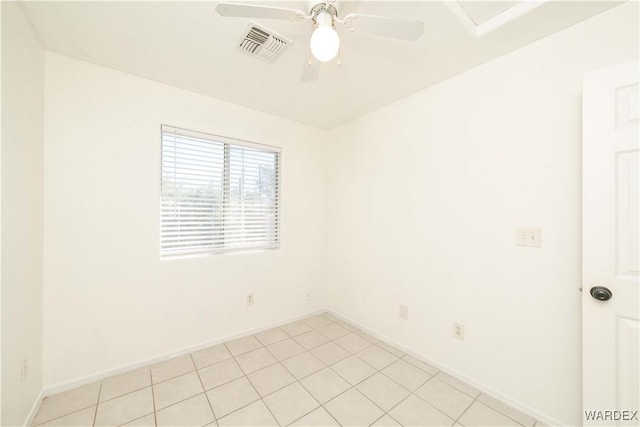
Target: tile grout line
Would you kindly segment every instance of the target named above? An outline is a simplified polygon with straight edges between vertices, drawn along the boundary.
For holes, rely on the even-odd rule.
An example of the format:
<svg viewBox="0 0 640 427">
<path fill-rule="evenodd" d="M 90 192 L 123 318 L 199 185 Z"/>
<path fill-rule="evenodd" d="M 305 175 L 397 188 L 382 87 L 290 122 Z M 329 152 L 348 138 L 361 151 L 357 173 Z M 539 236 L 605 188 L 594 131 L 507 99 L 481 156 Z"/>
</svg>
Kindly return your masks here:
<svg viewBox="0 0 640 427">
<path fill-rule="evenodd" d="M 100 398 L 103 384 L 103 381 L 100 382 L 100 383 L 97 400 L 96 405 L 96 409 L 94 413 L 94 416 L 92 425 L 95 426 L 95 424 L 97 420 L 97 414 L 100 402 Z"/>
<path fill-rule="evenodd" d="M 401 384 L 396 381 L 392 378 L 386 376 L 382 370 L 377 370 L 376 374 L 379 373 L 385 376 L 410 393 L 394 405 L 388 410 L 386 412 L 383 408 L 379 408 L 382 409 L 384 413 L 380 418 L 385 417 L 383 416 L 387 415 L 390 417 L 395 420 L 391 414 L 389 414 L 389 412 L 413 395 L 416 393 L 408 389 Z M 422 383 L 418 388 L 422 387 L 425 384 L 431 380 L 435 375 L 433 375 Z M 358 384 L 358 385 L 362 383 L 373 376 L 374 374 L 359 383 Z M 398 360 L 400 360 L 405 357 L 398 358 L 396 361 L 392 362 L 394 363 Z M 392 364 L 389 364 L 382 369 L 385 369 Z M 421 370 L 422 372 L 426 372 L 421 369 L 417 367 L 414 368 Z M 364 393 L 359 390 L 358 391 L 368 398 Z M 437 411 L 439 409 L 434 407 Z M 364 360 L 362 361 L 366 363 Z M 418 396 L 416 395 L 416 397 L 420 397 Z M 429 405 L 431 406 L 433 407 L 433 405 Z M 375 366 L 374 369 L 376 369 Z"/>
<path fill-rule="evenodd" d="M 288 425 L 290 425 L 297 421 L 301 418 L 305 417 L 320 407 L 322 407 L 322 404 L 302 383 L 287 367 L 282 361 L 290 359 L 300 354 L 304 354 L 305 352 L 310 353 L 310 350 L 306 350 L 302 353 L 298 353 L 288 358 L 279 361 L 280 364 L 284 369 L 295 381 L 269 394 L 268 396 L 281 390 L 286 387 L 288 387 L 292 384 L 298 383 L 311 397 L 319 406 L 314 407 L 313 409 L 299 417 L 291 421 Z M 267 351 L 275 358 L 276 357 L 267 347 Z M 271 412 L 271 408 L 264 402 L 265 406 L 269 409 L 269 412 Z M 280 421 L 274 416 L 274 418 L 279 425 Z M 299 342 L 297 343 L 303 348 L 305 348 Z M 307 376 L 313 375 L 312 373 Z M 298 341 L 293 340 L 296 342 Z M 315 371 L 318 372 L 320 371 Z"/>
<path fill-rule="evenodd" d="M 389 413 L 390 411 L 412 395 L 413 392 L 394 380 L 383 373 L 382 370 L 401 359 L 403 358 L 393 355 L 396 359 L 391 364 L 385 365 L 381 370 L 371 365 L 364 360 L 357 356 L 358 353 L 372 347 L 378 343 L 375 343 L 367 347 L 366 347 L 356 353 L 351 353 L 348 349 L 347 351 L 351 354 L 345 358 L 338 361 L 333 364 L 328 366 L 331 370 L 350 384 L 350 387 L 346 390 L 333 397 L 324 404 L 331 402 L 342 395 L 353 389 L 354 389 L 368 400 L 375 406 L 383 412 L 382 415 L 372 422 L 373 425 L 377 420 L 383 418 L 386 414 L 397 422 Z M 401 387 L 410 393 L 408 395 L 387 411 L 386 411 L 364 393 L 356 387 L 374 376 L 379 373 L 383 375 L 393 381 Z M 356 358 L 364 363 L 374 369 L 373 373 L 355 384 L 352 384 L 345 378 L 332 368 L 335 364 L 352 356 Z M 431 377 L 425 381 L 420 387 L 431 379 Z M 325 408 L 328 413 L 333 416 L 329 410 Z M 416 367 L 416 369 L 420 369 L 422 371 L 421 369 Z"/>
<path fill-rule="evenodd" d="M 465 409 L 458 417 L 453 423 L 459 423 L 459 420 L 476 401 L 480 404 L 482 404 L 488 408 L 500 414 L 521 426 L 526 427 L 526 426 L 517 420 L 505 413 L 499 409 L 484 403 L 478 399 L 484 394 L 478 390 L 475 390 L 479 393 L 475 397 L 471 395 L 465 391 L 446 381 L 440 378 L 437 378 L 437 375 L 443 371 L 437 370 L 437 372 L 431 376 L 431 378 L 421 385 L 419 388 L 434 378 L 438 380 L 451 387 L 457 391 L 469 397 L 473 398 L 472 402 Z M 417 395 L 414 390 L 413 394 L 418 398 L 430 405 L 435 407 L 434 405 Z M 419 369 L 418 367 L 408 362 L 406 362 Z M 404 359 L 403 358 L 408 355 L 406 354 L 400 359 Z M 452 418 L 449 415 L 445 414 L 450 418 Z M 457 379 L 457 378 L 452 376 L 452 378 Z"/>
<path fill-rule="evenodd" d="M 478 402 L 477 403 L 486 407 L 491 410 L 495 411 L 519 425 L 519 426 L 526 427 L 525 425 L 506 414 L 500 410 L 489 405 L 479 400 L 479 399 L 482 395 L 482 393 L 480 393 L 474 401 L 474 404 L 476 400 Z M 538 421 L 534 419 L 534 427 L 536 422 Z"/>
<path fill-rule="evenodd" d="M 232 412 L 232 413 L 244 408 L 260 400 L 267 409 L 274 420 L 280 425 L 279 421 L 277 419 L 269 407 L 264 400 L 262 395 L 258 391 L 255 386 L 251 381 L 251 380 L 248 376 L 245 371 L 240 364 L 236 362 L 242 372 L 243 372 L 244 376 L 247 380 L 256 393 L 258 395 L 259 399 L 248 404 Z M 254 335 L 250 335 L 257 341 L 262 345 L 262 344 Z M 215 422 L 219 424 L 217 418 Z M 261 347 L 266 349 L 265 345 Z M 229 415 L 228 413 L 225 417 Z M 268 349 L 267 350 L 269 353 Z M 272 366 L 274 365 L 269 365 Z"/>
<path fill-rule="evenodd" d="M 347 380 L 347 382 L 350 386 L 350 387 L 337 395 L 328 400 L 325 404 L 335 399 L 336 398 L 352 389 L 354 389 L 356 385 L 358 385 L 377 373 L 381 371 L 370 365 L 365 361 L 356 356 L 356 353 L 353 353 L 349 350 L 343 347 L 339 344 L 334 342 L 336 340 L 332 340 L 321 344 L 317 346 L 305 350 L 305 352 L 311 353 L 311 349 L 312 350 L 328 343 L 329 342 L 333 342 L 337 345 L 342 348 L 350 354 L 345 358 L 340 360 L 340 361 L 352 356 L 356 357 L 368 366 L 371 366 L 374 370 L 375 372 L 361 381 L 354 385 L 351 385 Z M 273 391 L 272 391 L 264 396 L 265 397 L 266 397 L 275 393 L 297 382 L 314 398 L 325 411 L 327 411 L 331 417 L 335 419 L 335 418 L 328 409 L 325 408 L 324 404 L 321 404 L 304 386 L 301 381 L 301 380 L 310 376 L 322 370 L 321 368 L 319 371 L 316 371 L 312 373 L 305 377 L 288 384 Z M 387 413 L 381 408 L 367 396 L 362 393 L 357 389 L 355 390 L 359 392 L 360 393 L 375 406 L 379 408 L 383 413 L 382 417 L 383 416 Z M 322 369 L 328 368 L 342 378 L 342 376 L 330 367 L 333 366 L 323 362 L 324 366 L 326 367 Z M 290 373 L 284 364 L 281 363 L 282 361 L 287 360 L 297 355 L 303 353 L 299 353 L 297 354 L 278 362 L 282 365 L 285 370 Z M 367 341 L 371 344 L 370 345 L 358 351 L 358 352 L 363 351 L 375 345 L 377 343 L 372 343 L 365 339 L 365 341 Z M 319 408 L 317 407 L 311 411 L 299 418 L 291 422 L 294 422 L 303 417 L 307 415 L 317 409 Z M 272 412 L 271 411 L 267 404 L 264 401 L 262 396 L 258 393 L 259 396 L 261 396 L 261 399 L 265 405 L 269 410 L 270 414 Z M 243 408 L 255 402 L 255 401 L 241 407 L 232 412 L 235 412 Z M 249 377 L 245 374 L 245 375 L 255 390 L 255 387 L 251 382 Z M 297 335 L 298 336 L 311 331 L 307 331 Z M 401 359 L 400 358 L 396 356 L 397 360 Z M 271 353 L 268 348 L 267 349 L 268 352 Z M 271 365 L 268 366 L 272 366 L 276 364 L 275 363 Z M 242 369 L 244 373 L 244 371 L 240 365 L 241 371 Z M 351 332 L 349 333 L 354 333 L 355 335 L 355 332 Z M 338 361 L 333 364 L 340 362 Z M 415 369 L 421 369 L 419 368 L 415 367 L 417 368 Z M 292 375 L 295 379 L 296 377 Z M 395 363 L 395 361 L 391 363 Z M 384 367 L 386 368 L 388 365 Z M 340 424 L 337 420 L 338 424 Z M 345 336 L 348 335 L 347 333 Z M 262 368 L 263 369 L 267 367 Z M 256 350 L 251 350 L 254 351 Z M 247 353 L 242 353 L 245 354 Z M 275 420 L 275 415 L 274 418 Z"/>
<path fill-rule="evenodd" d="M 293 382 L 278 390 L 282 390 L 284 388 L 297 383 L 315 400 L 318 405 L 306 413 L 288 423 L 290 425 L 314 411 L 321 407 L 322 407 L 322 403 L 305 387 L 301 380 L 296 377 L 286 366 L 287 365 L 282 364 L 283 368 L 296 380 Z M 319 371 L 317 371 L 309 375 L 310 376 Z M 303 354 L 302 352 L 298 354 Z M 288 360 L 287 358 L 283 360 Z"/>
<path fill-rule="evenodd" d="M 495 407 L 487 403 L 480 401 L 479 399 L 483 394 L 484 393 L 480 393 L 478 396 L 478 403 L 483 405 L 493 410 L 498 412 L 504 416 L 510 419 L 520 425 L 524 427 L 528 427 L 528 426 L 517 420 L 511 416 L 502 411 L 502 410 Z M 532 418 L 534 422 L 530 427 L 535 427 L 535 424 L 539 422 L 539 421 L 529 416 L 529 418 Z"/>
<path fill-rule="evenodd" d="M 157 417 L 155 401 L 154 385 L 153 382 L 152 371 L 150 367 L 149 370 L 149 377 L 151 385 L 152 402 L 153 406 L 154 425 L 157 426 L 158 422 L 157 421 Z"/>
<path fill-rule="evenodd" d="M 153 384 L 135 389 L 109 399 L 105 399 L 104 401 L 98 403 L 105 403 L 136 392 L 143 390 L 152 386 Z M 170 379 L 172 379 L 177 378 L 178 376 L 187 375 L 185 374 L 181 374 L 179 375 Z"/>
<path fill-rule="evenodd" d="M 391 365 L 404 358 L 406 354 L 400 357 L 392 353 L 377 345 L 377 343 L 382 341 L 377 340 L 377 342 L 358 351 L 359 352 L 353 353 L 345 348 L 351 355 L 347 357 L 353 356 L 360 360 L 368 366 L 372 367 L 375 372 L 358 383 L 353 385 L 348 389 L 330 399 L 327 403 L 331 401 L 350 390 L 354 388 L 377 407 L 383 411 L 383 415 L 381 415 L 378 419 L 388 415 L 395 420 L 389 413 L 392 410 L 412 395 L 414 395 L 419 399 L 430 406 L 437 410 L 450 419 L 453 418 L 446 414 L 438 408 L 418 396 L 415 392 L 410 390 L 387 375 L 382 371 Z M 369 379 L 379 373 L 388 378 L 397 384 L 409 393 L 406 397 L 402 399 L 393 406 L 387 412 L 372 400 L 364 393 L 356 387 Z M 381 369 L 376 368 L 368 363 L 357 354 L 372 347 L 376 346 L 382 350 L 390 354 L 396 358 L 394 361 L 385 366 Z M 421 384 L 416 390 L 423 386 L 433 378 L 441 371 L 437 370 L 435 374 L 431 374 L 414 365 L 409 363 L 413 367 L 431 376 Z M 331 367 L 340 362 L 338 361 L 328 367 L 343 379 L 347 380 Z M 346 381 L 350 384 L 348 380 Z M 454 419 L 454 424 L 456 421 Z"/>
<path fill-rule="evenodd" d="M 217 418 L 215 414 L 215 412 L 210 401 L 206 390 L 198 369 L 197 368 L 195 362 L 191 353 L 189 353 L 189 355 L 193 364 L 196 369 L 195 371 L 198 378 L 202 387 L 204 395 L 209 405 L 214 420 L 217 424 Z M 154 407 L 154 414 L 155 412 L 155 405 Z M 157 418 L 156 420 L 156 426 L 157 424 Z"/>
<path fill-rule="evenodd" d="M 458 417 L 455 421 L 454 423 L 460 423 L 460 420 L 464 415 L 478 399 L 479 395 L 478 394 L 468 406 Z"/>
<path fill-rule="evenodd" d="M 324 407 L 324 404 L 320 402 L 302 382 L 302 380 L 311 376 L 325 369 L 330 369 L 330 365 L 328 365 L 311 353 L 312 349 L 321 347 L 329 342 L 334 342 L 330 338 L 325 336 L 329 341 L 307 350 L 306 349 L 306 353 L 308 353 L 320 361 L 324 366 L 324 367 L 305 376 L 299 379 L 283 364 L 283 367 L 295 378 L 297 383 L 317 402 L 319 406 L 315 407 L 310 411 L 291 421 L 288 425 L 291 425 L 296 422 L 313 412 L 320 408 L 321 408 L 339 425 L 341 425 L 334 415 Z M 296 356 L 295 354 L 294 356 L 283 360 L 287 360 Z M 335 324 L 333 321 L 329 324 Z"/>
<path fill-rule="evenodd" d="M 354 389 L 361 394 L 375 406 L 383 412 L 383 417 L 386 412 L 380 406 L 374 402 L 367 396 L 355 387 L 370 378 L 374 375 L 379 372 L 375 367 L 372 367 L 375 372 L 353 386 L 347 379 L 343 377 L 331 367 L 333 365 L 325 365 L 329 369 L 349 384 L 349 388 L 338 394 L 333 397 L 323 404 L 320 405 L 335 419 L 333 415 L 324 405 L 334 400 L 340 396 Z M 349 350 L 345 349 L 350 355 L 356 357 L 355 353 L 351 353 Z M 345 358 L 333 363 L 337 363 L 347 358 Z M 371 366 L 364 361 L 361 361 L 369 366 Z M 363 349 L 364 350 L 372 346 L 368 346 Z M 301 384 L 305 389 L 307 388 L 302 384 Z M 337 342 L 336 345 L 341 346 Z M 339 425 L 340 423 L 336 418 L 336 422 L 337 420 Z M 312 395 L 314 398 L 316 397 Z"/>
<path fill-rule="evenodd" d="M 262 400 L 263 399 L 259 398 L 255 400 L 254 400 L 235 409 L 221 416 L 219 417 L 221 418 L 216 418 L 216 424 L 221 419 L 225 418 L 257 402 Z M 243 377 L 237 378 L 239 379 L 246 378 L 244 375 Z M 250 382 L 249 380 L 249 384 L 252 385 Z M 255 392 L 255 387 L 254 390 Z"/>
<path fill-rule="evenodd" d="M 408 395 L 396 404 L 385 413 L 395 420 L 390 412 L 412 396 L 414 396 L 421 401 L 425 403 L 436 410 L 444 415 L 448 418 L 453 420 L 452 424 L 456 422 L 453 418 L 446 414 L 441 410 L 429 402 L 426 401 L 416 394 L 415 391 L 410 391 L 409 395 Z M 434 378 L 435 374 L 426 380 L 418 387 L 415 389 L 417 390 L 422 387 Z M 419 370 L 420 368 L 415 367 Z"/>
<path fill-rule="evenodd" d="M 479 393 L 475 397 L 471 395 L 457 387 L 439 378 L 436 378 L 438 380 L 455 389 L 455 390 L 473 398 L 472 402 L 468 405 L 466 409 L 459 415 L 455 422 L 459 423 L 460 418 L 465 414 L 476 401 L 481 404 L 507 418 L 519 425 L 525 427 L 527 427 L 517 420 L 501 411 L 501 410 L 485 403 L 478 399 L 484 394 L 478 390 L 475 390 Z M 436 377 L 437 374 L 434 374 L 432 378 Z M 421 396 L 415 395 L 419 398 Z M 426 402 L 423 398 L 422 400 Z M 534 424 L 536 421 L 534 419 Z"/>
<path fill-rule="evenodd" d="M 247 381 L 249 381 L 247 376 L 244 373 L 225 343 L 222 343 L 215 346 L 221 345 L 224 346 L 230 357 L 208 365 L 198 368 L 194 361 L 195 371 L 200 379 L 203 389 L 203 393 L 199 393 L 196 395 L 188 397 L 172 404 L 162 409 L 166 409 L 167 408 L 183 402 L 194 397 L 204 394 L 211 405 L 211 404 L 208 398 L 207 392 L 223 386 L 238 380 L 242 378 L 247 378 Z M 217 385 L 207 390 L 202 382 L 199 371 L 201 369 L 209 368 L 209 367 L 229 361 L 229 360 L 233 360 L 242 372 L 241 376 Z M 226 416 L 239 410 L 256 401 L 254 401 L 224 415 Z M 170 378 L 172 379 L 192 373 L 194 371 L 190 371 L 185 374 L 181 374 L 177 376 Z M 211 407 L 214 417 L 214 421 L 218 424 L 217 419 L 215 412 Z M 245 353 L 241 353 L 238 355 L 246 354 L 255 350 L 251 350 Z M 241 339 L 246 338 L 253 335 L 248 335 L 248 336 L 240 338 Z M 194 358 L 191 356 L 192 362 Z"/>
<path fill-rule="evenodd" d="M 283 361 L 290 359 L 306 352 L 311 354 L 311 349 L 319 347 L 327 343 L 324 343 L 317 346 L 307 350 L 306 347 L 304 352 L 293 355 L 291 357 L 283 359 L 280 363 L 283 367 L 295 380 L 294 382 L 284 386 L 287 387 L 293 384 L 298 383 L 316 402 L 319 406 L 313 408 L 313 409 L 299 417 L 291 421 L 288 425 L 290 425 L 314 411 L 321 407 L 324 409 L 323 405 L 304 385 L 301 380 L 296 377 L 282 362 Z M 307 376 L 303 377 L 302 379 L 306 378 L 322 370 L 322 369 L 312 373 Z M 267 351 L 275 358 L 276 357 L 267 347 Z M 280 389 L 275 391 L 271 394 L 283 389 L 284 387 Z M 327 411 L 334 420 L 336 419 Z M 300 343 L 296 341 L 300 346 L 304 348 Z M 265 406 L 269 407 L 268 406 L 265 401 Z M 313 328 L 312 326 L 307 324 L 309 326 Z M 279 423 L 277 419 L 275 420 Z"/>
<path fill-rule="evenodd" d="M 262 400 L 262 396 L 257 391 L 251 382 L 250 378 L 243 373 L 243 375 L 239 377 L 224 383 L 205 391 L 205 395 L 209 391 L 214 390 L 218 388 L 231 383 L 240 379 L 245 378 L 256 392 L 259 398 L 242 406 L 237 408 L 221 417 L 219 418 L 223 418 L 258 401 L 258 400 Z M 263 397 L 266 397 L 276 392 L 281 390 L 289 385 L 294 384 L 292 383 L 286 385 L 268 393 Z M 190 398 L 188 398 L 180 401 L 179 403 Z M 274 366 L 274 364 L 268 366 Z M 173 406 L 173 404 L 169 406 Z"/>
<path fill-rule="evenodd" d="M 277 389 L 270 392 L 264 396 L 259 393 L 251 381 L 247 374 L 243 375 L 254 389 L 259 397 L 259 399 L 242 406 L 229 413 L 225 415 L 225 417 L 246 407 L 260 400 L 262 401 L 264 405 L 268 410 L 276 422 L 280 425 L 279 421 L 277 419 L 267 404 L 264 400 L 264 397 L 270 396 L 279 391 L 297 382 L 308 392 L 308 391 L 300 381 L 287 369 L 285 365 L 280 362 L 287 360 L 305 352 L 310 353 L 311 348 L 310 350 L 305 350 L 304 352 L 296 354 L 270 365 L 260 369 L 265 369 L 266 367 L 273 366 L 276 364 L 280 364 L 287 372 L 291 374 L 295 381 Z M 302 416 L 303 417 L 307 415 L 320 407 L 322 407 L 329 413 L 331 417 L 335 419 L 333 416 L 318 400 L 309 392 L 310 395 L 318 402 L 319 406 L 314 408 L 313 410 Z M 264 346 L 269 353 L 275 358 L 275 354 L 274 356 L 269 349 Z M 319 371 L 316 371 L 304 377 L 306 378 Z M 298 336 L 311 331 L 307 331 L 297 335 Z M 316 348 L 322 345 L 327 344 L 324 343 L 312 348 Z M 323 369 L 330 367 L 324 363 L 322 364 L 326 366 Z M 299 418 L 292 421 L 292 423 L 298 420 Z M 239 366 L 242 371 L 244 372 L 241 366 Z M 287 339 L 294 339 L 291 337 Z M 293 340 L 296 342 L 298 341 Z M 304 320 L 299 320 L 302 321 Z M 245 354 L 247 353 L 242 353 Z"/>
<path fill-rule="evenodd" d="M 129 395 L 147 388 L 151 388 L 156 385 L 164 383 L 175 379 L 176 378 L 190 374 L 196 371 L 195 370 L 184 373 L 182 373 L 156 383 L 151 382 L 151 384 L 132 390 L 126 392 L 110 398 L 105 400 L 101 402 L 97 402 L 96 405 L 103 403 L 109 402 L 116 399 Z M 62 417 L 88 408 L 95 405 L 91 405 L 84 408 L 82 408 L 52 419 L 57 419 Z M 139 370 L 137 369 L 115 376 L 124 375 Z M 109 377 L 105 379 L 113 378 L 114 377 Z M 149 367 L 144 369 L 150 369 Z M 212 366 L 211 364 L 207 366 Z M 102 383 L 101 386 L 102 389 Z"/>
<path fill-rule="evenodd" d="M 454 418 L 447 414 L 446 414 L 432 403 L 424 399 L 415 392 L 426 384 L 434 379 L 440 381 L 456 390 L 456 391 L 465 395 L 473 399 L 466 409 L 454 420 L 454 425 L 462 416 L 473 404 L 477 400 L 481 394 L 480 392 L 474 397 L 456 387 L 437 377 L 437 375 L 443 371 L 437 370 L 438 371 L 434 374 L 411 393 L 423 402 L 434 408 L 452 420 Z M 419 369 L 416 365 L 411 365 Z"/>
<path fill-rule="evenodd" d="M 94 406 L 98 407 L 97 406 L 97 402 L 96 405 L 91 405 L 75 410 L 71 412 L 60 415 L 42 422 L 38 424 L 37 425 L 32 423 L 32 427 L 36 427 L 46 425 L 46 423 L 57 420 L 64 417 L 86 410 Z"/>
<path fill-rule="evenodd" d="M 217 423 L 218 419 L 223 418 L 240 410 L 260 400 L 261 400 L 271 413 L 270 409 L 262 397 L 258 392 L 248 376 L 245 372 L 241 365 L 237 361 L 237 357 L 265 348 L 269 353 L 271 353 L 267 347 L 254 335 L 248 335 L 247 337 L 239 338 L 241 339 L 249 337 L 254 337 L 261 345 L 261 347 L 241 353 L 236 356 L 235 357 L 226 345 L 226 343 L 222 343 L 225 347 L 230 356 L 229 358 L 220 361 L 209 365 L 203 366 L 201 369 L 225 362 L 229 360 L 233 360 L 236 364 L 243 374 L 242 376 L 218 385 L 210 389 L 209 391 L 238 380 L 242 378 L 245 378 L 256 392 L 259 397 L 259 399 L 253 401 L 247 404 L 235 409 L 227 414 L 219 418 L 215 417 L 215 411 L 212 410 L 215 419 L 213 420 Z M 183 402 L 192 398 L 200 395 L 202 393 L 198 393 L 197 395 L 188 397 L 172 404 L 162 409 L 166 409 L 167 408 Z M 163 381 L 164 382 L 183 376 L 187 375 L 192 373 L 194 371 L 189 371 L 189 372 L 181 374 Z M 281 362 L 277 361 L 270 365 L 265 366 L 261 368 L 256 371 L 250 372 L 252 373 L 280 363 Z M 293 383 L 284 386 L 265 395 L 265 397 L 270 395 Z M 202 382 L 201 382 L 204 392 L 203 392 L 208 398 L 207 391 Z M 196 367 L 195 370 L 200 379 L 199 371 L 200 369 Z M 290 337 L 283 340 L 277 342 L 283 341 L 287 339 L 292 339 Z M 272 415 L 275 421 L 276 418 Z M 191 358 L 193 362 L 193 357 L 191 357 Z M 286 367 L 282 367 L 286 370 Z M 195 367 L 195 361 L 194 364 Z"/>
<path fill-rule="evenodd" d="M 216 386 L 208 390 L 204 386 L 201 382 L 203 388 L 203 392 L 195 395 L 184 398 L 169 405 L 160 409 L 161 410 L 171 407 L 197 396 L 203 394 L 208 398 L 207 391 L 213 390 L 217 388 L 242 378 L 248 378 L 243 371 L 243 375 L 239 377 L 223 383 Z M 191 374 L 195 371 L 197 375 L 200 379 L 199 370 L 196 366 L 195 370 L 180 374 L 170 378 L 157 383 L 159 384 L 184 376 Z M 202 369 L 222 363 L 233 359 L 234 361 L 242 371 L 241 367 L 237 363 L 235 358 L 225 345 L 225 347 L 229 353 L 230 357 L 226 359 L 220 361 L 209 365 L 203 366 Z M 256 402 L 256 400 L 233 411 L 225 415 L 225 416 L 230 414 L 251 404 Z M 217 418 L 215 418 L 215 413 L 212 408 L 214 416 L 214 420 L 217 424 Z M 255 350 L 251 350 L 245 353 L 241 353 L 238 355 L 246 354 Z M 191 357 L 191 358 L 193 362 L 193 358 Z M 131 392 L 126 394 L 133 393 Z M 222 345 L 227 343 L 223 343 Z"/>
<path fill-rule="evenodd" d="M 409 390 L 409 395 L 408 395 L 391 408 L 387 411 L 387 414 L 398 406 L 407 399 L 413 395 L 414 395 L 418 398 L 420 397 L 416 395 L 414 391 Z M 419 386 L 415 389 L 417 390 L 423 386 L 430 381 L 433 377 L 433 375 L 426 380 Z M 436 409 L 438 408 L 433 407 Z M 429 405 L 432 406 L 434 405 Z"/>
<path fill-rule="evenodd" d="M 265 347 L 267 347 L 271 345 L 276 344 L 291 338 L 291 337 L 279 327 L 275 327 L 267 331 L 274 329 L 279 329 L 284 335 L 285 333 L 286 338 L 280 339 L 266 344 L 257 336 L 258 334 L 254 335 L 257 340 Z M 262 332 L 266 332 L 266 331 L 262 331 Z"/>
<path fill-rule="evenodd" d="M 383 414 L 372 422 L 369 426 L 373 426 L 375 424 L 383 418 L 388 416 L 389 417 L 399 425 L 403 425 L 396 420 L 389 414 L 387 413 L 383 413 Z"/>
<path fill-rule="evenodd" d="M 333 398 L 319 406 L 327 413 L 328 413 L 331 418 L 340 426 L 342 425 L 336 418 L 324 405 L 329 402 L 334 399 Z M 351 332 L 346 329 L 347 333 L 330 341 L 339 347 L 343 349 L 348 353 L 351 355 L 349 351 L 345 349 L 337 343 L 336 344 L 335 340 L 342 337 L 343 336 L 349 335 Z M 337 375 L 341 378 L 343 378 L 347 383 L 347 384 L 351 385 L 351 383 L 345 379 L 338 373 L 333 369 L 330 367 L 333 365 L 329 365 L 325 364 L 327 369 L 328 368 Z M 346 359 L 346 358 L 334 362 L 334 364 Z M 335 324 L 341 327 L 343 327 L 336 322 L 332 323 Z M 317 360 L 319 360 L 323 363 L 325 362 L 319 359 Z M 308 376 L 313 375 L 312 373 Z M 349 357 L 351 356 L 346 356 Z M 318 372 L 320 371 L 315 371 Z"/>
</svg>

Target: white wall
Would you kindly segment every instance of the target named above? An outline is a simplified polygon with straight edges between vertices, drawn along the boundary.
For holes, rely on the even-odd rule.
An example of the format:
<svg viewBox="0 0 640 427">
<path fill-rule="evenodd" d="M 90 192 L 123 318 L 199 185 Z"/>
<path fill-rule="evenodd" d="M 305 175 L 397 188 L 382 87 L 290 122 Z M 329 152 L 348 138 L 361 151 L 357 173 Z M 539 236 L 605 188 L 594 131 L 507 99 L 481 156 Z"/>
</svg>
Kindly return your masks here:
<svg viewBox="0 0 640 427">
<path fill-rule="evenodd" d="M 581 255 L 581 81 L 583 73 L 638 56 L 638 3 L 628 3 L 332 130 L 329 168 L 328 209 L 329 252 L 328 307 L 418 352 L 448 370 L 462 375 L 497 395 L 506 396 L 538 416 L 572 425 L 581 423 L 581 322 L 580 315 Z M 515 227 L 542 227 L 542 248 L 515 247 Z M 459 320 L 466 325 L 466 340 L 452 338 L 452 323 Z M 409 321 L 398 319 L 398 304 L 409 305 Z"/>
<path fill-rule="evenodd" d="M 325 220 L 326 215 L 324 131 L 256 111 L 52 53 L 46 53 L 45 138 L 45 183 L 44 384 L 49 387 L 272 323 L 325 307 Z M 230 254 L 175 260 L 159 260 L 160 124 L 170 125 L 282 147 L 282 237 L 280 250 Z M 246 307 L 243 299 L 249 291 L 255 294 L 255 305 Z M 305 290 L 312 290 L 312 302 L 305 301 Z"/>
<path fill-rule="evenodd" d="M 2 208 L 1 217 L 2 239 L 1 270 L 2 290 L 2 402 L 2 425 L 23 425 L 42 388 L 42 285 L 43 235 L 43 116 L 44 94 L 44 51 L 21 9 L 20 5 L 14 2 L 2 2 L 2 150 L 1 179 Z M 21 366 L 23 358 L 28 358 L 28 377 L 21 382 Z"/>
<path fill-rule="evenodd" d="M 2 40 L 2 33 L 1 29 L 2 17 L 2 7 L 0 4 L 0 425 L 2 422 L 2 329 L 1 325 L 2 313 L 2 264 L 1 260 L 2 254 L 2 228 L 1 224 L 2 212 L 2 205 L 1 188 L 2 178 L 1 180 L 2 172 L 2 163 L 1 159 L 2 149 L 2 101 L 1 103 L 2 95 L 2 56 L 1 52 Z"/>
</svg>

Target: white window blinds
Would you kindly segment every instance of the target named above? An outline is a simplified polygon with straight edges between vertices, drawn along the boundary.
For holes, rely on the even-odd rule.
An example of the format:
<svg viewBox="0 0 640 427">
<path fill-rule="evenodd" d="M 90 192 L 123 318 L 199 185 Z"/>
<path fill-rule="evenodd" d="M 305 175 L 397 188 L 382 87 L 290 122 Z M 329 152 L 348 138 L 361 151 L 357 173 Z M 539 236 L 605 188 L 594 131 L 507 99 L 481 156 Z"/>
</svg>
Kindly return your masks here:
<svg viewBox="0 0 640 427">
<path fill-rule="evenodd" d="M 162 256 L 217 252 L 250 248 L 273 248 L 279 246 L 279 187 L 280 149 L 164 126 L 162 130 L 161 224 L 160 248 Z"/>
</svg>

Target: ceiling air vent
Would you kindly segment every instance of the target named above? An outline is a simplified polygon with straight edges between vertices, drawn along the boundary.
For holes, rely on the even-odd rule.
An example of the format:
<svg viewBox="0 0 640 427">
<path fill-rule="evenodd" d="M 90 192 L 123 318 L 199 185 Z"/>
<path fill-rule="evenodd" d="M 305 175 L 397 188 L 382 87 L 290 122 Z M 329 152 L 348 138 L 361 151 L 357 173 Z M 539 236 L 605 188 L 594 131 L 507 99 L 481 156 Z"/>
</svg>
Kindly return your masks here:
<svg viewBox="0 0 640 427">
<path fill-rule="evenodd" d="M 239 45 L 241 50 L 266 62 L 272 63 L 283 53 L 291 42 L 287 39 L 270 30 L 264 28 L 253 23 L 250 23 Z"/>
</svg>

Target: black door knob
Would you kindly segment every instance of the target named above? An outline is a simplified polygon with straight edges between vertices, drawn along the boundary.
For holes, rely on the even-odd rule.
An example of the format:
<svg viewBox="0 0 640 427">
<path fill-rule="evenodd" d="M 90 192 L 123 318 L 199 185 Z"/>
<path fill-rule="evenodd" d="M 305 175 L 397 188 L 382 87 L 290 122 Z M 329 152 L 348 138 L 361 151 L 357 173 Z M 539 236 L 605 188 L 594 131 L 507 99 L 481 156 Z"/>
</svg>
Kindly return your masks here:
<svg viewBox="0 0 640 427">
<path fill-rule="evenodd" d="M 606 301 L 612 298 L 612 293 L 608 288 L 601 286 L 595 286 L 590 289 L 590 293 L 593 298 L 598 300 L 601 301 Z"/>
</svg>

